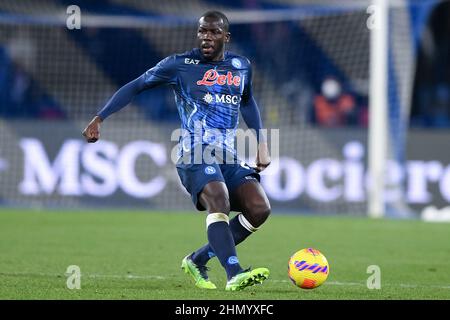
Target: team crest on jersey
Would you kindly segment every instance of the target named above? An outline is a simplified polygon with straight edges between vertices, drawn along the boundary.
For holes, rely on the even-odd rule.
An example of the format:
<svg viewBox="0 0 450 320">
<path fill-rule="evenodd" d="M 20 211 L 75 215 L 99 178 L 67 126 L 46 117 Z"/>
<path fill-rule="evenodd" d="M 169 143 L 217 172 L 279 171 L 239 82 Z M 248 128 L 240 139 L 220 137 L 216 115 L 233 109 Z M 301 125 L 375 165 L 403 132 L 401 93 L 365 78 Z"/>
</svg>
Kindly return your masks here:
<svg viewBox="0 0 450 320">
<path fill-rule="evenodd" d="M 242 65 L 240 60 L 236 58 L 233 58 L 231 62 L 234 67 L 237 68 L 241 68 Z"/>
<path fill-rule="evenodd" d="M 219 74 L 216 70 L 212 69 L 208 69 L 204 74 L 202 79 L 197 81 L 197 85 L 213 86 L 214 85 L 226 85 L 230 86 L 233 85 L 239 87 L 241 83 L 241 78 L 239 75 L 233 76 L 232 72 L 228 71 L 227 74 Z"/>
<path fill-rule="evenodd" d="M 216 173 L 216 169 L 212 166 L 206 166 L 204 170 L 206 174 L 211 175 Z"/>
</svg>

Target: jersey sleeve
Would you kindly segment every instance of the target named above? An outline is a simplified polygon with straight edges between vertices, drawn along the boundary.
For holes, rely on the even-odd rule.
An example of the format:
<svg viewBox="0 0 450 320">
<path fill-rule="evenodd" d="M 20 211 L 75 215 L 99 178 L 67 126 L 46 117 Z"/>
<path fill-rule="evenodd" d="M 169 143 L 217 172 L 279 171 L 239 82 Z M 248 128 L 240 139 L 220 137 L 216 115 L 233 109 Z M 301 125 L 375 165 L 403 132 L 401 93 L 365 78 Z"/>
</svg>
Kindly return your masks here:
<svg viewBox="0 0 450 320">
<path fill-rule="evenodd" d="M 119 89 L 111 98 L 101 110 L 97 112 L 97 116 L 104 120 L 109 116 L 125 107 L 129 103 L 130 103 L 134 96 L 141 92 L 141 91 L 145 89 L 144 84 L 144 80 L 142 76 L 128 83 Z"/>
<path fill-rule="evenodd" d="M 255 130 L 256 137 L 258 142 L 262 142 L 266 140 L 265 136 L 262 134 L 262 122 L 260 113 L 259 108 L 253 96 L 252 87 L 252 69 L 250 63 L 249 66 L 246 83 L 245 84 L 242 99 L 240 111 L 243 118 L 249 129 Z"/>
<path fill-rule="evenodd" d="M 147 89 L 152 88 L 159 85 L 168 84 L 176 84 L 177 67 L 178 67 L 176 56 L 172 55 L 162 60 L 156 65 L 150 69 L 146 71 L 143 75 L 144 80 L 144 84 Z"/>
<path fill-rule="evenodd" d="M 147 71 L 139 77 L 120 88 L 107 103 L 97 114 L 102 120 L 106 119 L 110 115 L 120 110 L 130 103 L 134 96 L 145 90 L 164 84 L 172 84 L 176 82 L 176 77 L 177 71 L 176 56 L 172 55 L 162 60 L 155 66 Z"/>
<path fill-rule="evenodd" d="M 248 70 L 246 79 L 244 85 L 243 95 L 242 96 L 242 100 L 244 104 L 251 100 L 253 96 L 252 87 L 252 77 L 253 71 L 250 62 L 248 62 Z"/>
</svg>

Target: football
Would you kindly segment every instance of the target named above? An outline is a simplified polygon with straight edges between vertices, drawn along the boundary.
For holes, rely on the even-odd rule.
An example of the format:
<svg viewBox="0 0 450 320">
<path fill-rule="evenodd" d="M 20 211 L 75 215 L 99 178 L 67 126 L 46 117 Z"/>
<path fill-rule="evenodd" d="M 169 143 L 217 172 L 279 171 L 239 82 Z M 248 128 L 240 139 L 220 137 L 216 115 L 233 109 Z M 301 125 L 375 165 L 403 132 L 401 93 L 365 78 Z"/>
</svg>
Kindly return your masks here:
<svg viewBox="0 0 450 320">
<path fill-rule="evenodd" d="M 305 248 L 294 253 L 290 258 L 288 264 L 288 275 L 291 281 L 297 286 L 304 289 L 312 289 L 319 286 L 325 282 L 329 274 L 329 265 L 325 256 L 318 250 L 311 248 Z"/>
</svg>

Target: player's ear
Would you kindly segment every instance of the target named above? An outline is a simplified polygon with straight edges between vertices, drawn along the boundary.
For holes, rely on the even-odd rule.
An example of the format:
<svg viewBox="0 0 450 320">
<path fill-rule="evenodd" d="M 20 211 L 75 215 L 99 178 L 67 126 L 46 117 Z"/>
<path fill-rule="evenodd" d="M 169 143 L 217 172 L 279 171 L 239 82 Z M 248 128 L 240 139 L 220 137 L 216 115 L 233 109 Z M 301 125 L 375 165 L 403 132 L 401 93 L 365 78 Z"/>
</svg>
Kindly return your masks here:
<svg viewBox="0 0 450 320">
<path fill-rule="evenodd" d="M 226 43 L 230 42 L 231 38 L 231 33 L 229 32 L 227 32 L 225 36 L 225 41 Z"/>
</svg>

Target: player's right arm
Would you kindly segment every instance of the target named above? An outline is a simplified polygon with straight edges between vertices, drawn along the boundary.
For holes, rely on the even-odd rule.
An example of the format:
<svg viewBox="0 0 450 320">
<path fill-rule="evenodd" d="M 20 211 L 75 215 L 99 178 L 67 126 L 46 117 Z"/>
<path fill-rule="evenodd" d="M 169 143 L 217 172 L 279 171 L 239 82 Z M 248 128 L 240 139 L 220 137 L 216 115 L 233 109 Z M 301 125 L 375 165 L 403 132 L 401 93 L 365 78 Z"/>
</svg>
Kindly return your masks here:
<svg viewBox="0 0 450 320">
<path fill-rule="evenodd" d="M 85 138 L 87 142 L 92 143 L 96 142 L 99 138 L 100 132 L 100 123 L 110 115 L 113 113 L 118 111 L 127 105 L 133 98 L 136 95 L 145 89 L 145 82 L 143 76 L 142 76 L 125 85 L 118 90 L 111 98 L 107 103 L 97 114 L 91 121 L 83 131 L 82 134 Z"/>
<path fill-rule="evenodd" d="M 170 84 L 175 83 L 176 71 L 176 60 L 175 56 L 169 56 L 163 60 L 136 79 L 128 83 L 119 89 L 111 98 L 104 107 L 100 110 L 83 131 L 82 134 L 85 138 L 87 142 L 92 143 L 96 142 L 99 138 L 100 134 L 100 123 L 104 121 L 107 117 L 128 105 L 135 96 L 144 90 L 152 88 L 162 84 Z"/>
</svg>

